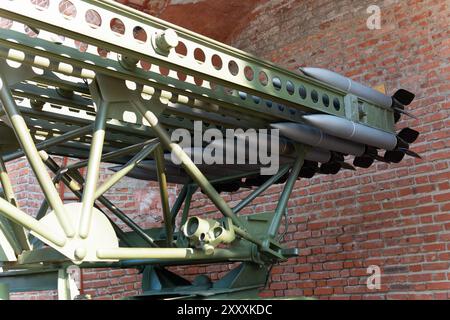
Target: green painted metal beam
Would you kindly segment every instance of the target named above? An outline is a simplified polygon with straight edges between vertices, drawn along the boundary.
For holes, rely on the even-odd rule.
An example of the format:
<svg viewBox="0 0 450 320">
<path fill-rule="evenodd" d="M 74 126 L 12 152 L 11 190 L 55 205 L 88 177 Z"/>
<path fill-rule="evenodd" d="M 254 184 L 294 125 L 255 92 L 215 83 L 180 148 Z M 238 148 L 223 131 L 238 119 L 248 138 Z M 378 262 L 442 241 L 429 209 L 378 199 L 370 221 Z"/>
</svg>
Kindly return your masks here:
<svg viewBox="0 0 450 320">
<path fill-rule="evenodd" d="M 30 134 L 27 126 L 22 116 L 18 110 L 15 102 L 7 85 L 8 82 L 4 74 L 0 73 L 0 97 L 6 114 L 9 120 L 21 146 L 28 160 L 36 175 L 38 181 L 50 205 L 55 212 L 59 222 L 67 237 L 73 237 L 75 233 L 73 226 L 70 224 L 69 220 L 57 191 L 38 154 L 38 151 Z"/>
<path fill-rule="evenodd" d="M 35 270 L 33 271 L 9 271 L 0 273 L 0 300 L 7 299 L 9 292 L 25 292 L 36 291 L 57 290 L 57 278 L 58 270 Z"/>
</svg>

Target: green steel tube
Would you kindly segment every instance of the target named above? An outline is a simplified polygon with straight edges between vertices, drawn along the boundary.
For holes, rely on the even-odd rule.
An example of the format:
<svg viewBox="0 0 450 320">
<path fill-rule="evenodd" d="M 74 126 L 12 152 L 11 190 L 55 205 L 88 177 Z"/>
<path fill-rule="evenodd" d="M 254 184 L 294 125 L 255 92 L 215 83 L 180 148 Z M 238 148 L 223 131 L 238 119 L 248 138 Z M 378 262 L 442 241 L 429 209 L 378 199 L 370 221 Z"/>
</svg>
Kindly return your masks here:
<svg viewBox="0 0 450 320">
<path fill-rule="evenodd" d="M 130 146 L 104 154 L 102 157 L 102 162 L 106 162 L 112 159 L 118 158 L 122 156 L 127 155 L 137 150 L 141 150 L 144 147 L 150 143 L 152 143 L 156 139 L 152 139 L 147 141 Z M 84 167 L 88 165 L 88 160 L 84 160 L 68 165 L 67 168 L 71 170 L 72 169 L 79 169 Z"/>
<path fill-rule="evenodd" d="M 142 150 L 138 153 L 120 170 L 115 173 L 106 181 L 95 191 L 95 199 L 97 199 L 106 192 L 120 180 L 136 167 L 137 164 L 144 159 L 158 147 L 158 143 L 148 145 Z"/>
<path fill-rule="evenodd" d="M 157 176 L 159 184 L 161 201 L 162 208 L 164 221 L 164 225 L 166 233 L 166 241 L 168 246 L 171 247 L 173 242 L 173 229 L 171 216 L 168 196 L 168 192 L 166 172 L 164 162 L 164 149 L 159 144 L 154 153 L 154 157 L 156 161 L 157 172 Z"/>
<path fill-rule="evenodd" d="M 41 225 L 40 222 L 22 211 L 2 198 L 0 198 L 0 214 L 13 221 L 34 232 L 50 242 L 51 242 L 58 246 L 64 246 L 66 242 L 66 238 L 61 236 L 57 234 L 52 230 L 48 230 L 45 226 Z"/>
<path fill-rule="evenodd" d="M 197 188 L 197 186 L 190 186 L 187 191 L 186 198 L 184 202 L 184 206 L 181 220 L 180 225 L 181 228 L 187 221 L 189 214 L 190 206 L 193 194 L 196 192 Z"/>
<path fill-rule="evenodd" d="M 36 219 L 39 220 L 45 216 L 49 208 L 48 201 L 44 198 L 40 206 L 36 215 Z M 38 247 L 39 239 L 31 235 L 30 242 L 34 250 Z M 41 158 L 44 162 L 44 164 L 46 164 L 46 160 L 44 159 L 48 157 L 49 156 L 45 153 L 47 152 L 40 151 L 39 153 L 41 157 Z M 62 176 L 57 174 L 53 179 L 53 181 L 55 185 L 61 181 Z M 39 245 L 39 246 L 42 245 L 42 241 Z"/>
<path fill-rule="evenodd" d="M 188 193 L 188 190 L 190 187 L 188 183 L 186 183 L 181 190 L 171 210 L 171 219 L 172 227 L 174 228 L 175 226 L 176 218 L 179 212 L 181 207 L 185 201 L 186 197 Z"/>
<path fill-rule="evenodd" d="M 2 158 L 0 156 L 0 181 L 3 187 L 3 191 L 7 201 L 14 205 L 17 205 L 12 185 L 7 172 L 5 164 Z"/>
<path fill-rule="evenodd" d="M 115 262 L 104 262 L 84 263 L 79 267 L 86 268 L 126 268 L 141 267 L 146 265 L 175 266 L 182 264 L 183 265 L 205 264 L 216 263 L 235 262 L 252 261 L 257 262 L 254 258 L 250 247 L 249 249 L 233 248 L 232 250 L 226 249 L 216 248 L 213 254 L 205 256 L 197 254 L 188 258 L 168 259 L 167 258 L 161 259 L 156 258 L 154 259 L 128 259 Z"/>
<path fill-rule="evenodd" d="M 97 249 L 97 257 L 100 259 L 182 259 L 187 258 L 191 254 L 193 254 L 193 249 L 185 248 L 113 248 L 109 249 L 105 248 L 106 249 Z"/>
<path fill-rule="evenodd" d="M 87 238 L 90 230 L 92 210 L 95 202 L 95 192 L 99 176 L 103 145 L 105 136 L 105 131 L 107 116 L 108 103 L 102 100 L 98 106 L 94 127 L 94 130 L 90 152 L 85 186 L 83 192 L 83 196 L 81 213 L 79 226 L 78 229 L 79 236 L 82 238 Z"/>
<path fill-rule="evenodd" d="M 172 142 L 166 130 L 161 125 L 158 119 L 154 113 L 146 108 L 141 101 L 137 100 L 135 101 L 131 101 L 137 111 L 141 113 L 144 118 L 148 121 L 155 133 L 160 139 L 161 143 L 181 161 L 183 167 L 190 176 L 205 193 L 222 213 L 225 216 L 231 219 L 236 226 L 242 226 L 241 222 L 237 216 L 233 214 L 232 210 L 207 179 L 178 144 Z"/>
<path fill-rule="evenodd" d="M 8 300 L 10 299 L 9 290 L 9 285 L 4 283 L 0 283 L 0 300 Z"/>
<path fill-rule="evenodd" d="M 0 100 L 2 101 L 5 112 L 12 125 L 13 129 L 24 152 L 50 205 L 55 212 L 57 218 L 67 237 L 73 237 L 75 234 L 74 228 L 71 224 L 58 193 L 52 181 L 52 180 L 39 156 L 38 151 L 30 134 L 27 126 L 22 116 L 18 110 L 15 102 L 7 85 L 7 80 L 1 72 L 0 74 Z"/>
<path fill-rule="evenodd" d="M 251 250 L 245 250 L 215 249 L 213 253 L 208 255 L 202 250 L 197 250 L 189 248 L 118 248 L 106 249 L 97 249 L 97 257 L 100 259 L 152 259 L 177 261 L 182 261 L 188 263 L 194 261 L 200 261 L 209 259 L 214 260 L 222 260 L 226 261 L 227 259 L 236 261 L 247 260 L 251 260 L 252 255 Z M 128 266 L 133 265 L 131 260 L 128 264 Z"/>
<path fill-rule="evenodd" d="M 235 180 L 241 178 L 257 175 L 261 174 L 260 173 L 260 169 L 256 171 L 244 172 L 228 176 L 224 177 L 217 178 L 215 179 L 211 179 L 210 182 L 212 184 L 220 183 Z"/>
<path fill-rule="evenodd" d="M 0 156 L 0 182 L 3 187 L 3 191 L 7 201 L 17 207 L 17 202 L 14 193 L 11 181 L 10 181 L 8 173 L 4 161 Z M 11 224 L 11 228 L 17 241 L 21 248 L 21 250 L 29 250 L 30 246 L 25 231 L 22 226 L 12 222 Z"/>
<path fill-rule="evenodd" d="M 46 149 L 54 146 L 80 137 L 85 135 L 91 131 L 94 125 L 87 125 L 89 126 L 82 127 L 69 132 L 67 132 L 59 136 L 51 138 L 40 143 L 36 144 L 36 148 L 38 151 Z M 11 153 L 2 157 L 5 162 L 14 160 L 20 158 L 26 154 L 22 151 L 16 151 L 18 152 Z"/>
<path fill-rule="evenodd" d="M 245 207 L 249 204 L 262 193 L 279 180 L 282 176 L 288 172 L 289 168 L 289 166 L 283 166 L 285 167 L 281 168 L 279 172 L 270 178 L 255 190 L 232 209 L 235 214 L 242 210 Z"/>
<path fill-rule="evenodd" d="M 300 147 L 298 155 L 292 167 L 290 174 L 280 197 L 273 217 L 270 225 L 268 229 L 268 236 L 272 238 L 276 236 L 284 213 L 286 209 L 289 198 L 304 162 L 305 153 L 306 153 L 305 147 Z"/>
</svg>

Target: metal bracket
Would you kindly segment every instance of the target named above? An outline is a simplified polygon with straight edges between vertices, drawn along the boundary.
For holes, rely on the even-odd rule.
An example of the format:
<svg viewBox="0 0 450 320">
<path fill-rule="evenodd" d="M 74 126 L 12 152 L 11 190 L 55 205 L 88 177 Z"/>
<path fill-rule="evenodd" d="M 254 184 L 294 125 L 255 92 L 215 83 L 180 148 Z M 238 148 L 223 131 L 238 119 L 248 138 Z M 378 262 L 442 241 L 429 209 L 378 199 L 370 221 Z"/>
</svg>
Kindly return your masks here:
<svg viewBox="0 0 450 320">
<path fill-rule="evenodd" d="M 166 109 L 169 101 L 160 97 L 157 91 L 154 91 L 154 95 L 142 94 L 142 86 L 135 83 L 115 78 L 101 74 L 97 74 L 95 80 L 89 86 L 92 98 L 97 106 L 102 100 L 108 103 L 108 107 L 107 118 L 118 119 L 125 122 L 136 124 L 143 124 L 149 126 L 148 122 L 137 112 L 130 102 L 131 101 L 139 100 L 154 113 L 158 116 Z"/>
</svg>

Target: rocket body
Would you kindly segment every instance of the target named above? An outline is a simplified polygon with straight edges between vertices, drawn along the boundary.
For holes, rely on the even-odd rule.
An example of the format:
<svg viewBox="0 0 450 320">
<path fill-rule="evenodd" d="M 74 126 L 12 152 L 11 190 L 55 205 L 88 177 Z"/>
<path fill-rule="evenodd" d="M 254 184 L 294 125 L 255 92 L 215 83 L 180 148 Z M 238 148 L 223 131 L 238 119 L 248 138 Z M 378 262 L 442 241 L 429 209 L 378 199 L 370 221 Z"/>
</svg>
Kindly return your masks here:
<svg viewBox="0 0 450 320">
<path fill-rule="evenodd" d="M 322 149 L 335 151 L 348 154 L 359 156 L 365 153 L 365 146 L 361 144 L 339 138 L 325 133 L 321 130 L 315 127 L 309 125 L 297 123 L 278 123 L 270 125 L 274 128 L 279 129 L 282 135 L 295 141 L 317 147 Z"/>
<path fill-rule="evenodd" d="M 354 81 L 349 78 L 329 70 L 320 68 L 314 68 L 306 67 L 299 69 L 305 74 L 313 78 L 329 84 L 335 87 L 348 93 L 354 94 L 363 98 L 368 101 L 385 108 L 391 108 L 393 104 L 392 97 L 386 95 L 378 91 L 359 83 Z"/>
<path fill-rule="evenodd" d="M 316 127 L 331 135 L 350 140 L 359 143 L 387 150 L 392 150 L 396 148 L 398 141 L 395 134 L 390 133 L 363 125 L 349 120 L 331 115 L 319 114 L 313 114 L 309 115 L 306 115 L 302 117 L 307 123 Z"/>
</svg>

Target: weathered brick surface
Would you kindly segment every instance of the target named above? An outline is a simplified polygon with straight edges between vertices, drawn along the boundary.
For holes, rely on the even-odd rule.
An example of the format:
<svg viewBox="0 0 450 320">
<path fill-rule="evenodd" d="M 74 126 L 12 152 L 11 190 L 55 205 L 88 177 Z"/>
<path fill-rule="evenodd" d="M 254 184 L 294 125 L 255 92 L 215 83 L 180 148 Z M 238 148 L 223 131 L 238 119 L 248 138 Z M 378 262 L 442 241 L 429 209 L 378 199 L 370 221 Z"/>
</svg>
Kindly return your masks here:
<svg viewBox="0 0 450 320">
<path fill-rule="evenodd" d="M 315 66 L 329 68 L 372 86 L 384 84 L 390 94 L 402 87 L 416 93 L 417 99 L 408 109 L 418 116 L 418 120 L 404 118 L 397 127 L 411 126 L 421 132 L 420 139 L 414 145 L 414 150 L 422 154 L 423 160 L 408 158 L 400 164 L 377 164 L 370 169 L 353 172 L 346 171 L 334 176 L 317 176 L 312 179 L 298 181 L 289 203 L 289 228 L 285 236 L 287 246 L 300 248 L 300 256 L 273 268 L 268 288 L 261 294 L 266 297 L 297 295 L 312 296 L 327 299 L 450 299 L 449 259 L 450 255 L 450 138 L 450 105 L 449 98 L 450 62 L 449 2 L 444 0 L 411 0 L 407 1 L 385 0 L 340 1 L 322 0 L 286 1 L 262 1 L 228 38 L 231 44 L 293 70 L 301 66 Z M 159 205 L 150 183 L 134 182 L 127 180 L 111 193 L 119 205 L 146 227 L 160 223 Z M 139 276 L 132 271 L 85 271 L 85 291 L 99 298 L 114 298 L 134 293 L 138 290 L 137 281 Z M 23 160 L 8 166 L 17 184 L 16 190 L 22 206 L 30 210 L 39 204 L 40 195 Z M 274 209 L 281 187 L 275 186 L 242 213 L 260 212 Z M 194 266 L 182 270 L 190 279 L 199 273 L 208 272 L 214 280 L 222 275 L 230 266 Z M 382 21 L 381 30 L 369 30 L 366 26 L 366 8 L 374 3 L 381 7 Z M 366 286 L 367 275 L 366 268 L 370 265 L 379 265 L 382 272 L 382 290 L 369 290 Z M 216 212 L 214 206 L 200 194 L 195 194 L 192 206 L 197 213 Z M 226 197 L 233 204 L 248 192 Z M 156 10 L 163 10 L 163 1 L 159 1 Z M 45 297 L 52 298 L 51 294 L 45 292 Z"/>
<path fill-rule="evenodd" d="M 413 126 L 422 133 L 414 148 L 423 155 L 423 161 L 408 159 L 397 165 L 378 164 L 371 169 L 346 172 L 330 177 L 317 176 L 309 181 L 299 181 L 290 203 L 290 220 L 297 225 L 284 237 L 289 245 L 300 247 L 303 252 L 292 270 L 291 262 L 284 264 L 278 271 L 286 277 L 297 275 L 297 280 L 288 281 L 273 274 L 271 285 L 264 295 L 299 294 L 318 296 L 322 298 L 430 298 L 445 299 L 449 297 L 449 265 L 448 223 L 450 206 L 449 183 L 450 134 L 449 89 L 448 83 L 450 78 L 449 4 L 445 1 L 270 1 L 256 8 L 247 25 L 231 37 L 231 44 L 294 70 L 301 66 L 316 66 L 331 69 L 373 86 L 384 84 L 390 94 L 400 87 L 416 92 L 417 99 L 409 108 L 420 120 L 403 119 L 397 127 Z M 364 285 L 367 278 L 366 267 L 373 264 L 379 265 L 383 271 L 381 291 L 371 291 Z M 369 30 L 366 26 L 366 8 L 374 3 L 381 7 L 382 19 L 381 30 Z M 264 204 L 256 205 L 255 212 L 275 201 L 277 192 L 269 191 Z"/>
</svg>

